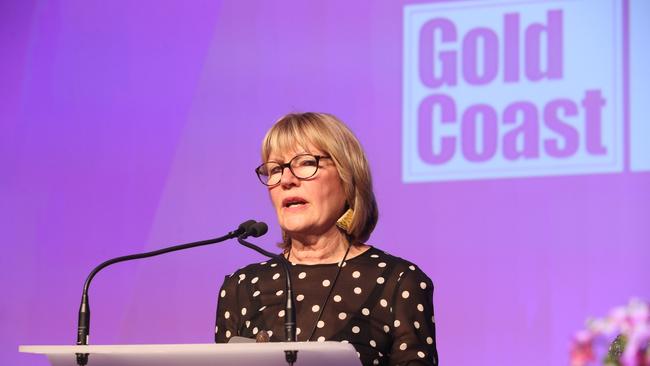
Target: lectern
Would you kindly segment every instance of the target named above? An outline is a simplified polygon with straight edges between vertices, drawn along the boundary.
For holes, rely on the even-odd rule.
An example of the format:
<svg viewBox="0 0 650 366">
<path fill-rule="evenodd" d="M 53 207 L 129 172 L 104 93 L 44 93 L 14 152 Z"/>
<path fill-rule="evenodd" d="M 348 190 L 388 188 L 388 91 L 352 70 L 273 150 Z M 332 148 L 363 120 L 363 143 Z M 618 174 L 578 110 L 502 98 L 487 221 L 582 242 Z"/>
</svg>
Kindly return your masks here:
<svg viewBox="0 0 650 366">
<path fill-rule="evenodd" d="M 53 366 L 76 366 L 76 353 L 89 353 L 88 366 L 217 366 L 222 365 L 245 366 L 257 366 L 261 365 L 276 366 L 286 366 L 284 350 L 298 350 L 298 356 L 295 365 L 324 366 L 359 366 L 361 363 L 354 348 L 350 344 L 337 342 L 270 342 L 268 343 L 206 344 L 113 345 L 63 346 L 20 346 L 19 351 L 25 353 L 42 354 L 46 355 Z"/>
</svg>

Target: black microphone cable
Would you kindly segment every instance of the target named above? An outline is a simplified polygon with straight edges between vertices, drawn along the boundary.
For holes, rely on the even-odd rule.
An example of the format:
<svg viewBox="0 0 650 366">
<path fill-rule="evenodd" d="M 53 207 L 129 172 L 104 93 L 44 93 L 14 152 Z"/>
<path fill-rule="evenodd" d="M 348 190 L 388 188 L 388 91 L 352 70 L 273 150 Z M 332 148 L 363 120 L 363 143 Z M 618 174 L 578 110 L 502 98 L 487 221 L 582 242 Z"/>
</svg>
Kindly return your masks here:
<svg viewBox="0 0 650 366">
<path fill-rule="evenodd" d="M 293 296 L 293 288 L 291 282 L 289 263 L 284 256 L 269 252 L 262 248 L 245 240 L 248 236 L 258 237 L 264 235 L 268 230 L 268 226 L 263 222 L 258 222 L 248 227 L 250 228 L 247 231 L 239 236 L 237 239 L 240 244 L 256 251 L 261 254 L 270 258 L 278 259 L 285 271 L 286 285 L 285 323 L 285 342 L 296 342 L 296 325 L 295 304 Z M 293 365 L 297 359 L 298 350 L 285 350 L 285 357 L 286 361 L 289 365 Z"/>
<path fill-rule="evenodd" d="M 105 261 L 93 269 L 88 276 L 83 287 L 82 298 L 78 316 L 77 345 L 87 345 L 89 340 L 90 328 L 90 309 L 89 305 L 88 292 L 91 281 L 98 272 L 104 268 L 113 264 L 130 260 L 152 257 L 171 252 L 217 243 L 243 235 L 250 231 L 252 226 L 258 223 L 254 220 L 248 220 L 239 225 L 237 229 L 228 233 L 224 236 L 217 238 L 178 245 L 143 253 L 122 256 Z M 88 353 L 76 353 L 77 366 L 85 366 L 88 362 Z"/>
</svg>

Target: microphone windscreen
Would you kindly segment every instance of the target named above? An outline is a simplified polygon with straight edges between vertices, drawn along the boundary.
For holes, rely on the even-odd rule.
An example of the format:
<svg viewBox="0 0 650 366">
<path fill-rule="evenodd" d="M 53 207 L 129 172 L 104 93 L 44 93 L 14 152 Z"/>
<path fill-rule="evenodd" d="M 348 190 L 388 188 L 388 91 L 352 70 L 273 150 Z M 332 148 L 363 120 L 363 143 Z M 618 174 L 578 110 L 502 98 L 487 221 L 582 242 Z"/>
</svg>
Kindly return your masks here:
<svg viewBox="0 0 650 366">
<path fill-rule="evenodd" d="M 249 231 L 249 229 L 257 222 L 254 220 L 248 220 L 240 224 L 237 230 L 238 235 L 240 235 Z"/>
<path fill-rule="evenodd" d="M 268 225 L 263 222 L 258 222 L 256 223 L 250 227 L 250 230 L 251 236 L 255 237 L 259 237 L 267 233 L 268 229 Z"/>
</svg>

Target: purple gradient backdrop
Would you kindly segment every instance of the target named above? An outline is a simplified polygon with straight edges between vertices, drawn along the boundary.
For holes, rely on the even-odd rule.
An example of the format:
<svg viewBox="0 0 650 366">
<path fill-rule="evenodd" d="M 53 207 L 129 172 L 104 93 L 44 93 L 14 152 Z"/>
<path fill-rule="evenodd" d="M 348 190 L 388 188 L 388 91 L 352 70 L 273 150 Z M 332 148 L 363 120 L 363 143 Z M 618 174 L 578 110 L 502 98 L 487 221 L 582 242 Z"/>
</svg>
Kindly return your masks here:
<svg viewBox="0 0 650 366">
<path fill-rule="evenodd" d="M 107 258 L 220 235 L 250 217 L 272 223 L 271 234 L 259 242 L 271 249 L 279 233 L 265 189 L 256 180 L 251 169 L 258 164 L 260 139 L 276 118 L 290 111 L 324 111 L 336 114 L 350 125 L 364 145 L 372 166 L 381 218 L 370 243 L 419 264 L 434 281 L 439 353 L 444 365 L 482 364 L 531 365 L 567 364 L 569 338 L 589 316 L 597 316 L 635 296 L 650 298 L 650 224 L 650 173 L 636 173 L 420 184 L 401 183 L 401 112 L 402 2 L 350 1 L 305 2 L 297 0 L 280 2 L 248 1 L 137 2 L 19 1 L 0 3 L 0 167 L 0 221 L 4 253 L 1 257 L 0 359 L 4 365 L 46 365 L 44 358 L 16 353 L 18 344 L 72 344 L 75 339 L 76 316 L 82 284 L 90 268 Z M 211 343 L 217 292 L 224 275 L 260 257 L 232 243 L 111 267 L 96 278 L 91 289 L 92 344 L 157 343 Z"/>
</svg>

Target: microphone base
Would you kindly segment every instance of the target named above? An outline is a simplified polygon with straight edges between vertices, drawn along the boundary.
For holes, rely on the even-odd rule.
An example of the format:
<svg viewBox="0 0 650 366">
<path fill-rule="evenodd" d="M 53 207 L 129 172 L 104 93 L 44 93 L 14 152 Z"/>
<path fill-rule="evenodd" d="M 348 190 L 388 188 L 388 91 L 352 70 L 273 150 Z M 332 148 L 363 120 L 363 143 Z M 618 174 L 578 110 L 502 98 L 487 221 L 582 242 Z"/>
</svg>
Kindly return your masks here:
<svg viewBox="0 0 650 366">
<path fill-rule="evenodd" d="M 293 365 L 296 361 L 297 359 L 297 355 L 298 351 L 296 350 L 285 350 L 285 359 L 289 365 Z"/>
<path fill-rule="evenodd" d="M 88 361 L 89 355 L 88 353 L 76 353 L 76 357 L 77 365 L 79 366 L 83 366 L 87 365 Z"/>
</svg>

